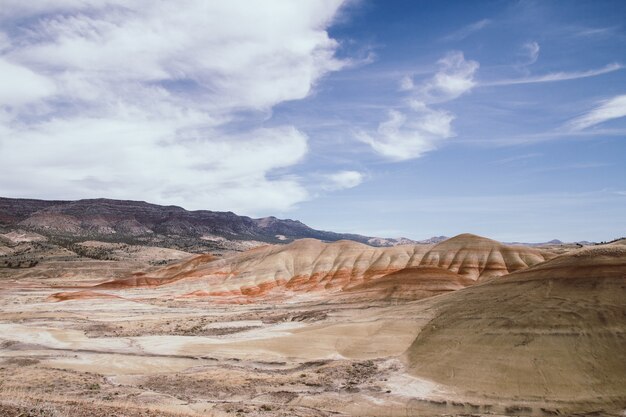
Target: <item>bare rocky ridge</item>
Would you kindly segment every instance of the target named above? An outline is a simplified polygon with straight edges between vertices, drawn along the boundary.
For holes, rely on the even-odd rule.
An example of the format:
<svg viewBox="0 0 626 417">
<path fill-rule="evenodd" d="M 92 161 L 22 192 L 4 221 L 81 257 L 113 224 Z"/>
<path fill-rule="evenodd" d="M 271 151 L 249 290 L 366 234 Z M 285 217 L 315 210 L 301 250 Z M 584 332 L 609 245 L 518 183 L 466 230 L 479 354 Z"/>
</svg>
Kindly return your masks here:
<svg viewBox="0 0 626 417">
<path fill-rule="evenodd" d="M 217 249 L 233 249 L 233 242 L 252 241 L 270 243 L 284 243 L 303 238 L 312 238 L 328 241 L 347 239 L 379 246 L 391 246 L 400 243 L 411 243 L 408 239 L 387 239 L 315 230 L 296 220 L 283 220 L 272 217 L 256 219 L 245 216 L 239 216 L 231 212 L 215 212 L 206 210 L 188 211 L 178 206 L 161 206 L 144 202 L 103 199 L 96 199 L 72 201 L 50 201 L 0 198 L 0 228 L 22 228 L 38 232 L 57 239 L 74 241 L 84 239 L 168 247 L 193 252 L 204 252 Z"/>
</svg>

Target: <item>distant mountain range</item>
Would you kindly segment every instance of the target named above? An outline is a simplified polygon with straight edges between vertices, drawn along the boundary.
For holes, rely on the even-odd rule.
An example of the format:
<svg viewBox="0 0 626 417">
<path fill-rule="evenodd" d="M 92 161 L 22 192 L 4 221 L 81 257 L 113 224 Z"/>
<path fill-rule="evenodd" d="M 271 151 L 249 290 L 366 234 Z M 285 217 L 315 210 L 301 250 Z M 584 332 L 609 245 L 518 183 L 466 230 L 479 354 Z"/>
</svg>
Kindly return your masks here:
<svg viewBox="0 0 626 417">
<path fill-rule="evenodd" d="M 0 226 L 5 232 L 18 228 L 36 232 L 56 240 L 79 241 L 88 239 L 178 248 L 193 252 L 200 252 L 218 249 L 238 249 L 238 242 L 288 243 L 301 238 L 311 238 L 327 241 L 350 240 L 376 246 L 394 246 L 399 244 L 436 243 L 446 238 L 438 237 L 419 242 L 404 238 L 383 238 L 316 230 L 296 220 L 267 217 L 256 219 L 227 212 L 217 212 L 205 210 L 189 211 L 177 206 L 162 206 L 145 202 L 107 199 L 91 199 L 72 201 L 51 201 L 27 199 L 0 198 Z"/>
<path fill-rule="evenodd" d="M 569 245 L 577 245 L 582 246 L 593 245 L 597 244 L 595 242 L 587 241 L 586 240 L 574 242 L 564 242 L 558 239 L 554 239 L 546 242 L 531 243 L 523 242 L 506 242 L 506 244 L 514 245 L 537 246 L 548 246 Z"/>
</svg>

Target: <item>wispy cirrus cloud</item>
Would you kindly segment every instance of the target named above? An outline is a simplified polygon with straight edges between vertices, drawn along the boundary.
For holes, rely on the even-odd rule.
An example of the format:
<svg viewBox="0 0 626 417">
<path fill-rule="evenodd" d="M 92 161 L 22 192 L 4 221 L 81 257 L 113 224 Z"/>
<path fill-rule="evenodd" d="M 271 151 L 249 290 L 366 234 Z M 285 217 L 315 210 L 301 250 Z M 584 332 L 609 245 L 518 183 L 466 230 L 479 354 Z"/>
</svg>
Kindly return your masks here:
<svg viewBox="0 0 626 417">
<path fill-rule="evenodd" d="M 600 102 L 594 109 L 583 115 L 572 120 L 566 124 L 566 127 L 574 131 L 580 131 L 605 122 L 611 120 L 626 117 L 626 95 L 620 95 Z"/>
<path fill-rule="evenodd" d="M 524 162 L 528 160 L 538 158 L 544 155 L 541 153 L 533 152 L 535 153 L 530 153 L 518 155 L 500 159 L 493 162 L 494 164 L 501 165 L 505 165 L 513 163 L 519 163 Z"/>
<path fill-rule="evenodd" d="M 614 35 L 617 31 L 619 27 L 615 26 L 609 27 L 597 27 L 577 28 L 574 33 L 574 36 L 579 37 L 602 37 L 610 35 Z"/>
<path fill-rule="evenodd" d="M 475 33 L 481 30 L 493 22 L 489 19 L 482 19 L 472 23 L 442 38 L 442 40 L 448 42 L 455 41 L 459 41 L 465 39 Z"/>
<path fill-rule="evenodd" d="M 609 73 L 623 69 L 624 65 L 617 63 L 612 63 L 601 68 L 585 71 L 563 72 L 558 72 L 535 76 L 530 76 L 519 78 L 480 82 L 480 86 L 501 86 L 525 84 L 553 82 L 572 80 L 593 77 Z"/>
<path fill-rule="evenodd" d="M 531 65 L 535 63 L 539 58 L 540 46 L 537 42 L 533 41 L 534 42 L 529 42 L 525 43 L 522 47 L 523 51 L 527 54 L 527 61 L 523 65 Z"/>
</svg>

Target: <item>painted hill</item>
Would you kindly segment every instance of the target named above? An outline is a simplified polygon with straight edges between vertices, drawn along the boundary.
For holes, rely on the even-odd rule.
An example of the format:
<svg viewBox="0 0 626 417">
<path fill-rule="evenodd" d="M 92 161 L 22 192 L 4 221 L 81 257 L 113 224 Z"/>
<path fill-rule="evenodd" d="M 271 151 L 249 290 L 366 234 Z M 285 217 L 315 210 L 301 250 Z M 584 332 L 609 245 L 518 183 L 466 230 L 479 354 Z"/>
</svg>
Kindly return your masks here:
<svg viewBox="0 0 626 417">
<path fill-rule="evenodd" d="M 378 279 L 367 281 L 346 290 L 346 298 L 354 301 L 363 300 L 406 301 L 421 299 L 458 290 L 473 285 L 474 281 L 449 270 L 433 267 L 407 267 L 383 276 Z"/>
<path fill-rule="evenodd" d="M 399 289 L 411 284 L 406 282 L 408 276 L 426 274 L 415 280 L 434 280 L 433 286 L 423 284 L 426 291 L 444 291 L 450 286 L 457 289 L 485 278 L 501 275 L 528 267 L 553 257 L 552 253 L 533 248 L 507 246 L 492 240 L 472 235 L 460 235 L 433 246 L 421 245 L 406 245 L 384 248 L 377 248 L 351 241 L 344 240 L 328 244 L 314 239 L 302 239 L 287 245 L 270 245 L 253 249 L 227 258 L 211 262 L 203 262 L 196 259 L 186 260 L 148 274 L 103 284 L 107 288 L 149 285 L 171 285 L 170 291 L 178 294 L 182 292 L 199 296 L 255 298 L 269 296 L 273 297 L 307 293 L 337 293 L 342 291 L 382 289 L 376 286 L 394 286 L 393 281 L 401 281 Z M 434 283 L 443 281 L 455 278 L 440 288 Z M 382 277 L 386 279 L 372 287 L 364 284 L 375 282 Z M 410 269 L 423 267 L 428 269 Z"/>
<path fill-rule="evenodd" d="M 580 249 L 499 279 L 459 291 L 434 300 L 435 317 L 421 331 L 403 357 L 413 376 L 427 379 L 449 387 L 459 393 L 486 398 L 517 398 L 521 403 L 526 401 L 556 404 L 560 414 L 568 414 L 567 404 L 577 404 L 575 410 L 597 411 L 597 404 L 623 407 L 626 403 L 626 290 L 626 248 L 621 245 L 607 245 Z"/>
<path fill-rule="evenodd" d="M 472 234 L 461 234 L 438 244 L 425 254 L 419 265 L 443 268 L 457 273 L 473 280 L 483 280 L 491 277 L 504 275 L 544 261 L 546 257 L 546 252 L 539 249 L 522 246 L 506 245 L 499 242 Z"/>
</svg>

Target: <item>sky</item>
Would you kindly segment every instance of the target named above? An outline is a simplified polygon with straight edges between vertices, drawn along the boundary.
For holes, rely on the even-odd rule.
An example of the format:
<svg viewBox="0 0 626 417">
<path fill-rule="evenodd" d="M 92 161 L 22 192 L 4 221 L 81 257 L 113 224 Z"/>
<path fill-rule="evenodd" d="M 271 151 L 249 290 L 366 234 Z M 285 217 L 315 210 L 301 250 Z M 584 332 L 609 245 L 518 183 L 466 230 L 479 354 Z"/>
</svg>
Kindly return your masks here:
<svg viewBox="0 0 626 417">
<path fill-rule="evenodd" d="M 229 211 L 254 217 L 273 216 L 296 219 L 318 229 L 387 237 L 423 238 L 469 232 L 505 241 L 541 242 L 553 239 L 603 241 L 626 235 L 626 1 L 486 1 L 280 0 L 252 1 L 42 0 L 35 2 L 0 0 L 0 196 L 51 199 L 110 198 L 139 200 L 187 208 Z"/>
</svg>

